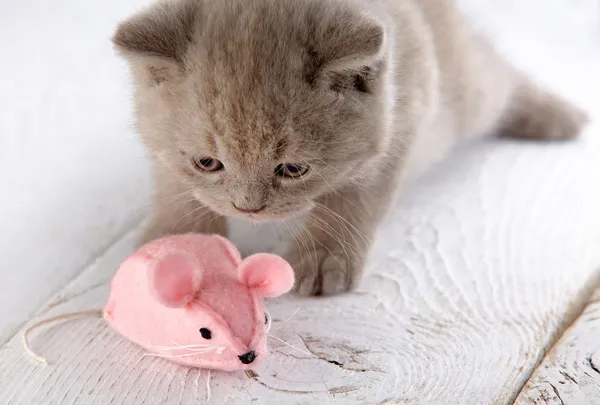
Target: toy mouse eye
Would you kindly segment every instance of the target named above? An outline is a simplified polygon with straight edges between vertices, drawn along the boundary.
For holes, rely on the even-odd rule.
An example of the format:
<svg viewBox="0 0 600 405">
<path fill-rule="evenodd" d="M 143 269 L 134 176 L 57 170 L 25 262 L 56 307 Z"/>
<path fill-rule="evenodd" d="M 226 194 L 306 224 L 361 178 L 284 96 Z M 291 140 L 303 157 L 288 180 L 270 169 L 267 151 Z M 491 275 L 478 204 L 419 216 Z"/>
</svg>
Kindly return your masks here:
<svg viewBox="0 0 600 405">
<path fill-rule="evenodd" d="M 271 329 L 272 323 L 271 325 L 272 320 L 271 320 L 270 316 L 266 310 L 264 313 L 264 319 L 266 327 L 267 333 Z"/>
<path fill-rule="evenodd" d="M 201 335 L 204 339 L 210 339 L 212 338 L 212 334 L 210 330 L 206 328 L 202 328 L 198 331 L 200 331 Z"/>
</svg>

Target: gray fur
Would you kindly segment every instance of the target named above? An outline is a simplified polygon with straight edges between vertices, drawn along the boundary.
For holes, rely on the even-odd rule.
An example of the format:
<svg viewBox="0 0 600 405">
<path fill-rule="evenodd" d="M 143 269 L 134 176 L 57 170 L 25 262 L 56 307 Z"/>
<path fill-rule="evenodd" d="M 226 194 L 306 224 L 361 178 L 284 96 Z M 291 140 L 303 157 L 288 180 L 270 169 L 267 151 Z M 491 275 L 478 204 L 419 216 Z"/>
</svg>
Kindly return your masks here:
<svg viewBox="0 0 600 405">
<path fill-rule="evenodd" d="M 512 136 L 544 139 L 576 137 L 585 122 L 585 114 L 557 96 L 541 89 L 497 55 L 486 41 L 473 34 L 452 0 L 168 0 L 154 5 L 120 24 L 113 40 L 120 53 L 129 60 L 135 83 L 137 121 L 140 133 L 154 159 L 156 184 L 155 219 L 144 240 L 175 232 L 226 232 L 225 216 L 242 216 L 257 220 L 288 220 L 307 213 L 308 220 L 287 257 L 296 268 L 298 292 L 305 294 L 329 294 L 349 290 L 359 283 L 372 239 L 400 185 L 447 155 L 458 141 L 497 129 Z M 288 180 L 274 175 L 276 166 L 284 162 L 311 165 L 306 176 Z M 203 157 L 219 159 L 225 168 L 218 172 L 199 172 L 190 160 Z M 235 206 L 249 211 L 264 207 L 260 214 L 241 213 Z"/>
</svg>

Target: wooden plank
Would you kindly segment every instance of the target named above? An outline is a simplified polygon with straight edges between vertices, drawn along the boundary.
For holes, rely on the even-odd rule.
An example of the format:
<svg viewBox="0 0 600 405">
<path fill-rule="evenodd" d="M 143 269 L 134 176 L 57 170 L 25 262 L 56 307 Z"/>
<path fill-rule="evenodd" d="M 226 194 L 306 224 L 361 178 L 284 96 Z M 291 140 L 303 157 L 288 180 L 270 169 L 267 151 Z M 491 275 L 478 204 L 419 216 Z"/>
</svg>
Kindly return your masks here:
<svg viewBox="0 0 600 405">
<path fill-rule="evenodd" d="M 526 385 L 514 405 L 589 405 L 600 404 L 600 289 L 598 289 L 581 316 L 566 332 L 557 344 L 551 350 Z"/>
</svg>

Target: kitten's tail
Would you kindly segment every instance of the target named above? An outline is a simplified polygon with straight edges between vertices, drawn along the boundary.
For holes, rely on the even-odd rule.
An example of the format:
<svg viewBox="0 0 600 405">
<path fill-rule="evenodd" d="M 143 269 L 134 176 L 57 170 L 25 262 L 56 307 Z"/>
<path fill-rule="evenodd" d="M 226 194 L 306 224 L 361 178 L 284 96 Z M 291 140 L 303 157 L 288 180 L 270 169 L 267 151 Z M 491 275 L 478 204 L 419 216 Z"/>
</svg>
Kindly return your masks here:
<svg viewBox="0 0 600 405">
<path fill-rule="evenodd" d="M 500 135 L 517 138 L 537 140 L 563 140 L 577 137 L 589 121 L 587 113 L 556 94 L 539 87 L 523 76 L 521 82 L 516 88 L 508 105 L 500 120 L 498 129 Z"/>
</svg>

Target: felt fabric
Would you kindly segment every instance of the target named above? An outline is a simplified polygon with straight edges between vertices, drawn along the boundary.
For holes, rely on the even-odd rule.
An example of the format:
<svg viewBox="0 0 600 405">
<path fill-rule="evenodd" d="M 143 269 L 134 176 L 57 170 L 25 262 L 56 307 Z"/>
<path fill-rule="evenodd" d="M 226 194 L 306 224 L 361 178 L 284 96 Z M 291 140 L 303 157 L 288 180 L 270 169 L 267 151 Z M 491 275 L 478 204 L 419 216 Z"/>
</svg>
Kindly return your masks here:
<svg viewBox="0 0 600 405">
<path fill-rule="evenodd" d="M 105 318 L 108 324 L 123 336 L 143 347 L 153 355 L 167 358 L 178 363 L 196 367 L 229 371 L 254 367 L 267 356 L 268 317 L 263 308 L 262 298 L 282 295 L 291 289 L 294 281 L 293 270 L 287 262 L 278 256 L 264 253 L 253 255 L 243 260 L 234 245 L 226 239 L 215 235 L 187 234 L 168 236 L 145 245 L 123 262 L 112 280 L 110 297 L 104 309 Z"/>
</svg>

